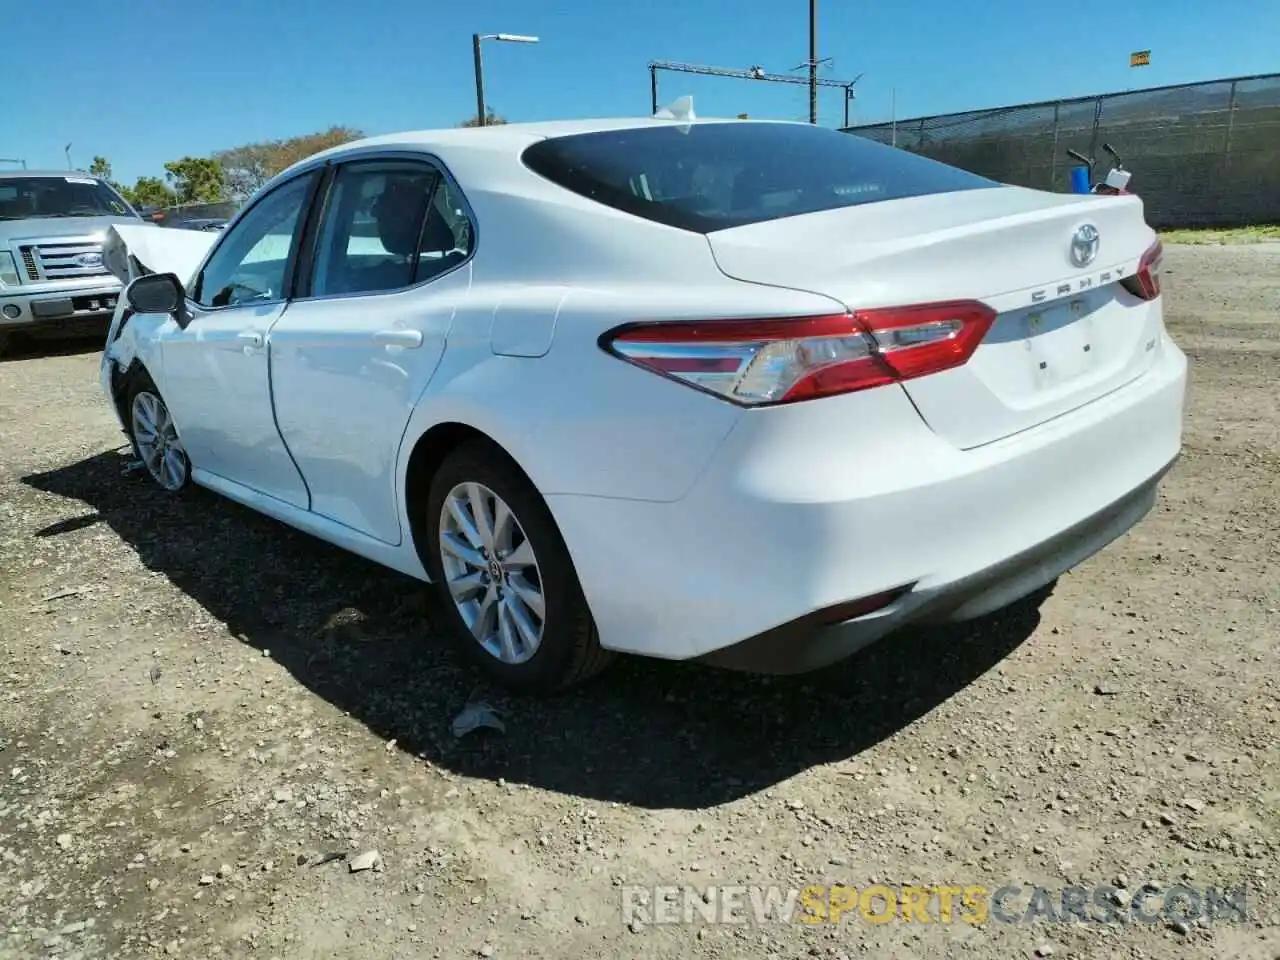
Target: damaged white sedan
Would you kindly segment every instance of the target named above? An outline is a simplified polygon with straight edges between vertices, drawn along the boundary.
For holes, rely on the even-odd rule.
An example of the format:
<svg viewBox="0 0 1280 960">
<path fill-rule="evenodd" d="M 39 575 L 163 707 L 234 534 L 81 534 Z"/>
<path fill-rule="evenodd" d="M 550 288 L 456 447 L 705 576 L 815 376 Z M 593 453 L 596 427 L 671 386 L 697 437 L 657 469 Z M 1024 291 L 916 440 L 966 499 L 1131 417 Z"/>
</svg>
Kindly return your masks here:
<svg viewBox="0 0 1280 960">
<path fill-rule="evenodd" d="M 131 281 L 103 358 L 102 383 L 150 476 L 168 492 L 197 483 L 341 547 L 437 586 L 464 648 L 494 679 L 523 690 L 554 690 L 595 673 L 614 651 L 790 672 L 828 665 L 909 622 L 974 618 L 1037 591 L 1129 529 L 1152 507 L 1160 479 L 1179 454 L 1187 361 L 1163 328 L 1159 244 L 1137 196 L 1057 195 L 1006 186 L 853 136 L 802 124 L 697 120 L 684 107 L 652 119 L 515 125 L 402 134 L 348 144 L 307 160 L 270 182 L 220 234 L 118 227 L 107 256 Z"/>
</svg>

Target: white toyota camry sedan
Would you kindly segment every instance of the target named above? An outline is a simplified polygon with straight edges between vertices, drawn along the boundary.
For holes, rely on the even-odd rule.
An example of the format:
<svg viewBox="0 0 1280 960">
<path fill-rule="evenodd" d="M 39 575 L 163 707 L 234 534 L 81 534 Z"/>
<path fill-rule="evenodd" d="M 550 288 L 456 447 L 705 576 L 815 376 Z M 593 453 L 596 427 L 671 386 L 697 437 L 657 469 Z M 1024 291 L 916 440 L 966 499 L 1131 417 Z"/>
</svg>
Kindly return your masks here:
<svg viewBox="0 0 1280 960">
<path fill-rule="evenodd" d="M 592 675 L 618 652 L 780 673 L 826 666 L 907 623 L 974 618 L 1034 593 L 1132 527 L 1153 506 L 1158 482 L 1179 454 L 1187 361 L 1163 328 L 1159 245 L 1138 197 L 1059 195 L 1005 186 L 897 149 L 805 124 L 675 117 L 424 131 L 362 140 L 315 156 L 274 178 L 210 244 L 196 268 L 133 279 L 103 353 L 102 384 L 150 477 L 168 492 L 197 484 L 355 553 L 437 586 L 464 648 L 496 680 L 525 691 L 552 691 Z"/>
</svg>

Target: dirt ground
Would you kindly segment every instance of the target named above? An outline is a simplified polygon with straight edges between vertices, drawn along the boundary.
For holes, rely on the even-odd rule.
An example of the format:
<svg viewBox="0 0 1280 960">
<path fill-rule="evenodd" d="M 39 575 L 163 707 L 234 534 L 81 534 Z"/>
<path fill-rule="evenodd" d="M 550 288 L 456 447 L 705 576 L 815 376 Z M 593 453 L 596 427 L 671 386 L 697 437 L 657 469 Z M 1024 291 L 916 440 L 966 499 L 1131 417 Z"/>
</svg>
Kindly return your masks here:
<svg viewBox="0 0 1280 960">
<path fill-rule="evenodd" d="M 624 662 L 592 686 L 551 702 L 515 700 L 485 687 L 433 630 L 434 610 L 420 586 L 203 492 L 176 502 L 123 468 L 122 439 L 97 388 L 94 345 L 0 362 L 0 957 L 352 958 L 483 957 L 898 957 L 1280 958 L 1280 617 L 1280 245 L 1170 248 L 1166 284 L 1169 327 L 1193 362 L 1185 450 L 1153 513 L 1133 532 L 1061 580 L 1052 596 L 971 625 L 898 636 L 819 676 L 771 680 L 673 664 Z M 840 924 L 643 924 L 622 914 L 630 885 L 839 884 L 1121 887 L 1119 899 L 1180 886 L 1247 890 L 1248 921 L 1123 923 L 1003 922 L 871 922 L 856 913 Z M 451 719 L 476 696 L 500 709 L 507 731 L 453 738 Z M 352 873 L 350 858 L 375 849 L 382 868 Z"/>
</svg>

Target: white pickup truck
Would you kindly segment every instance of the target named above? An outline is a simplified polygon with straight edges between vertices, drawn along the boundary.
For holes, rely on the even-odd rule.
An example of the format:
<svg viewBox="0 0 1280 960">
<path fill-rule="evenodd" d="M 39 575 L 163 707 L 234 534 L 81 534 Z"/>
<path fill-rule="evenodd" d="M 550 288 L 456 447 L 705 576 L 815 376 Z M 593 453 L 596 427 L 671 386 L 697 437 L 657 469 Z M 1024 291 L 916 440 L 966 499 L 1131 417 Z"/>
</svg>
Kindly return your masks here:
<svg viewBox="0 0 1280 960">
<path fill-rule="evenodd" d="M 14 334 L 45 338 L 106 332 L 122 286 L 103 262 L 103 244 L 107 230 L 114 224 L 140 224 L 144 223 L 119 193 L 102 179 L 76 172 L 0 171 L 0 354 L 7 348 Z"/>
</svg>

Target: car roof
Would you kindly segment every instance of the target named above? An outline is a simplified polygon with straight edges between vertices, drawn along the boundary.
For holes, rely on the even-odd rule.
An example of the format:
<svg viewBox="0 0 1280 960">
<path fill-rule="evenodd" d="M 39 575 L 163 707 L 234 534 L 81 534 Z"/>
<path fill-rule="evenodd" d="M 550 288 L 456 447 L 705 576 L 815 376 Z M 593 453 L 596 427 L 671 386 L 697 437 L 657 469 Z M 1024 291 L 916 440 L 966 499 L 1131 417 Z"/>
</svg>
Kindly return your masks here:
<svg viewBox="0 0 1280 960">
<path fill-rule="evenodd" d="M 74 170 L 0 170 L 0 180 L 24 178 L 63 178 L 72 177 L 80 179 L 97 178 L 86 172 Z"/>
<path fill-rule="evenodd" d="M 472 154 L 478 152 L 513 155 L 541 140 L 578 134 L 635 129 L 669 127 L 673 125 L 731 123 L 771 123 L 788 121 L 750 121 L 709 118 L 690 121 L 647 117 L 637 118 L 633 117 L 506 123 L 483 127 L 461 127 L 407 131 L 366 138 L 328 149 L 299 163 L 298 168 L 319 160 L 336 159 L 346 155 L 380 149 L 404 149 L 412 151 L 446 151 L 457 149 Z"/>
</svg>

